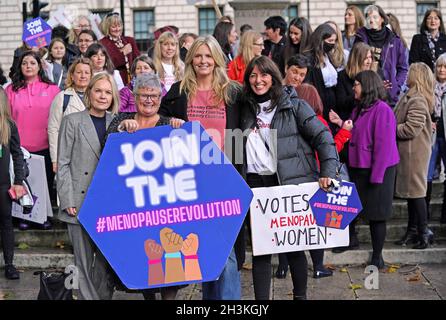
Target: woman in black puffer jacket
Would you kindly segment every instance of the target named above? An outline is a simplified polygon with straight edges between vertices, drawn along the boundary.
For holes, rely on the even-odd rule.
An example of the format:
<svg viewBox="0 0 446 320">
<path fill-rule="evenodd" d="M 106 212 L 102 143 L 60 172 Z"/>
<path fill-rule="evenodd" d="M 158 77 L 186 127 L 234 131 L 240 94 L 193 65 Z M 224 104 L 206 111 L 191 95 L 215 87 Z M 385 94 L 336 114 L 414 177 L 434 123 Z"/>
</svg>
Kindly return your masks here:
<svg viewBox="0 0 446 320">
<path fill-rule="evenodd" d="M 321 187 L 327 190 L 331 184 L 331 179 L 335 177 L 338 160 L 338 156 L 332 136 L 329 131 L 317 118 L 315 113 L 307 103 L 297 98 L 294 88 L 283 87 L 280 72 L 274 63 L 264 55 L 253 59 L 248 66 L 245 74 L 244 87 L 246 102 L 241 115 L 241 130 L 252 130 L 244 143 L 244 163 L 242 172 L 248 184 L 252 188 L 305 183 L 318 181 Z M 271 255 L 253 256 L 253 276 L 255 299 L 269 299 L 271 272 Z M 307 261 L 303 251 L 287 252 L 294 288 L 293 293 L 295 299 L 306 299 L 307 271 Z M 276 146 L 271 141 L 272 129 L 276 129 L 277 137 Z M 274 146 L 277 150 L 276 157 L 272 157 L 269 151 Z M 320 165 L 320 171 L 315 156 L 317 150 Z"/>
</svg>

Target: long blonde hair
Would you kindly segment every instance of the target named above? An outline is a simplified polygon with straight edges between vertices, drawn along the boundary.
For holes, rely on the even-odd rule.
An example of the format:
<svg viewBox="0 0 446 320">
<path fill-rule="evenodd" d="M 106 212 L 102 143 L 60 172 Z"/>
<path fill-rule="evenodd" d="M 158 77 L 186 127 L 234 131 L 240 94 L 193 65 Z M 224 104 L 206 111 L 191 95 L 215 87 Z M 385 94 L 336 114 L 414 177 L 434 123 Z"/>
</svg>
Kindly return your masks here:
<svg viewBox="0 0 446 320">
<path fill-rule="evenodd" d="M 226 64 L 223 52 L 217 40 L 213 36 L 209 35 L 204 37 L 200 37 L 196 39 L 187 54 L 185 61 L 185 72 L 184 77 L 180 84 L 180 92 L 186 92 L 188 99 L 189 100 L 195 97 L 198 87 L 196 74 L 193 65 L 193 59 L 197 51 L 201 46 L 206 45 L 210 51 L 215 64 L 214 65 L 212 85 L 216 100 L 215 103 L 219 104 L 222 100 L 227 105 L 231 103 L 230 89 L 239 85 L 229 79 L 227 75 Z"/>
<path fill-rule="evenodd" d="M 86 109 L 91 109 L 90 95 L 93 88 L 98 81 L 105 79 L 109 81 L 111 85 L 112 89 L 112 101 L 110 107 L 106 110 L 113 114 L 117 114 L 119 109 L 120 101 L 120 96 L 115 82 L 113 76 L 106 72 L 99 72 L 92 78 L 85 92 L 84 96 L 84 100 Z"/>
<path fill-rule="evenodd" d="M 339 67 L 345 66 L 346 61 L 345 60 L 344 48 L 343 43 L 342 33 L 338 25 L 333 21 L 326 21 L 325 24 L 327 24 L 331 27 L 332 23 L 336 28 L 334 28 L 334 29 L 336 33 L 337 37 L 336 43 L 334 48 L 333 51 L 329 53 L 330 60 L 334 67 L 337 68 L 341 68 Z"/>
<path fill-rule="evenodd" d="M 429 67 L 425 63 L 421 62 L 417 62 L 410 65 L 408 74 L 407 83 L 409 88 L 408 95 L 419 93 L 426 99 L 428 103 L 429 111 L 432 114 L 435 103 L 435 98 L 434 94 L 435 86 L 435 78 L 433 73 Z"/>
<path fill-rule="evenodd" d="M 262 38 L 261 34 L 252 30 L 249 30 L 244 33 L 241 38 L 238 53 L 238 55 L 242 57 L 242 59 L 246 66 L 249 64 L 249 63 L 255 56 L 253 52 L 253 47 L 254 47 L 257 40 Z"/>
<path fill-rule="evenodd" d="M 7 146 L 9 143 L 11 131 L 10 133 L 10 123 L 12 120 L 11 118 L 9 102 L 6 94 L 3 88 L 0 85 L 0 145 L 2 145 Z"/>
<path fill-rule="evenodd" d="M 171 32 L 168 31 L 161 34 L 155 45 L 153 57 L 153 60 L 155 67 L 162 82 L 164 82 L 165 74 L 164 69 L 162 65 L 162 53 L 161 47 L 163 43 L 167 41 L 171 41 L 175 44 L 176 48 L 175 54 L 172 59 L 172 63 L 174 67 L 174 71 L 175 79 L 178 81 L 182 80 L 184 73 L 184 63 L 180 60 L 179 46 L 179 42 L 176 36 Z"/>
</svg>

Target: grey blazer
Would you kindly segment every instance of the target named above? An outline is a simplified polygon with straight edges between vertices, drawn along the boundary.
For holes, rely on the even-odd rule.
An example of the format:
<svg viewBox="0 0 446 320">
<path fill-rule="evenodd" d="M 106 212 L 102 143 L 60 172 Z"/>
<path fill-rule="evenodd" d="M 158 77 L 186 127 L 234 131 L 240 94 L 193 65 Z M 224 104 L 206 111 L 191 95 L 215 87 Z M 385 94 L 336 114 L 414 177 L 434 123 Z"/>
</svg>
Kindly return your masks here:
<svg viewBox="0 0 446 320">
<path fill-rule="evenodd" d="M 61 124 L 58 140 L 58 158 L 57 189 L 60 201 L 59 214 L 59 220 L 73 224 L 78 224 L 77 217 L 72 217 L 67 214 L 65 209 L 74 207 L 79 211 L 94 173 L 101 154 L 101 144 L 99 140 L 88 110 L 70 114 L 64 117 Z M 108 128 L 113 118 L 112 114 L 106 113 L 106 127 Z"/>
</svg>

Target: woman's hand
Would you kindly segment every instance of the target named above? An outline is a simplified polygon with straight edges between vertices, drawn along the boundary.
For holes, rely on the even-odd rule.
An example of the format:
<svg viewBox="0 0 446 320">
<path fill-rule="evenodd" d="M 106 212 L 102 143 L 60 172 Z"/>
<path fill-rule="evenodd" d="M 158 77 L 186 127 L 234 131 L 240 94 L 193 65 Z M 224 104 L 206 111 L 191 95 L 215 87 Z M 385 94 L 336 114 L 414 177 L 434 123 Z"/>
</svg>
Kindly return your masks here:
<svg viewBox="0 0 446 320">
<path fill-rule="evenodd" d="M 52 169 L 54 173 L 57 173 L 58 165 L 57 167 L 57 162 L 52 162 Z"/>
<path fill-rule="evenodd" d="M 383 81 L 384 87 L 386 90 L 392 89 L 392 84 L 389 80 L 385 80 Z"/>
<path fill-rule="evenodd" d="M 173 128 L 177 129 L 181 127 L 185 122 L 184 120 L 176 118 L 171 118 L 170 120 L 170 124 Z"/>
<path fill-rule="evenodd" d="M 339 127 L 342 127 L 342 120 L 336 112 L 331 109 L 329 112 L 329 119 L 331 123 L 335 124 Z"/>
<path fill-rule="evenodd" d="M 350 131 L 351 131 L 353 127 L 353 123 L 352 120 L 347 120 L 343 123 L 342 128 L 343 129 Z"/>
<path fill-rule="evenodd" d="M 71 208 L 67 208 L 66 211 L 69 216 L 73 216 L 73 217 L 77 215 L 77 211 L 75 207 L 69 207 Z"/>
<path fill-rule="evenodd" d="M 322 189 L 327 192 L 331 191 L 331 185 L 332 183 L 331 178 L 326 177 L 323 177 L 319 178 L 319 184 Z"/>
<path fill-rule="evenodd" d="M 132 48 L 131 43 L 130 45 L 129 43 L 125 45 L 121 50 L 121 52 L 125 55 L 127 55 L 131 53 L 132 52 Z"/>
<path fill-rule="evenodd" d="M 137 131 L 139 129 L 139 125 L 137 121 L 133 119 L 125 119 L 127 120 L 123 120 L 118 127 L 118 131 L 120 132 L 125 131 L 129 133 L 133 133 Z"/>
<path fill-rule="evenodd" d="M 24 196 L 27 192 L 23 185 L 13 185 L 12 187 L 16 195 L 16 198 L 17 200 Z"/>
<path fill-rule="evenodd" d="M 432 124 L 432 133 L 435 133 L 437 128 L 437 123 L 433 121 Z"/>
</svg>

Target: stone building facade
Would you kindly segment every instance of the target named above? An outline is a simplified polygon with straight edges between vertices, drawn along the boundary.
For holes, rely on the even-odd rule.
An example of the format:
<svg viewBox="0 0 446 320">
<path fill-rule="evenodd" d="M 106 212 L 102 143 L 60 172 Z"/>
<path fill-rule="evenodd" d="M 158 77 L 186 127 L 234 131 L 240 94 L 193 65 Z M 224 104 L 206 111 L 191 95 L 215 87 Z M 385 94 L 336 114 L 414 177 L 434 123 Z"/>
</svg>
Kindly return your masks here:
<svg viewBox="0 0 446 320">
<path fill-rule="evenodd" d="M 424 13 L 427 7 L 435 6 L 441 9 L 446 8 L 446 0 L 378 0 L 374 1 L 364 0 L 290 0 L 286 1 L 282 0 L 216 0 L 217 4 L 222 10 L 222 14 L 234 17 L 238 27 L 244 23 L 251 23 L 258 31 L 263 31 L 263 20 L 269 15 L 282 14 L 287 20 L 297 15 L 310 18 L 311 23 L 314 27 L 327 20 L 334 20 L 343 28 L 345 8 L 351 3 L 362 7 L 373 3 L 382 6 L 385 11 L 393 13 L 399 18 L 404 35 L 409 44 L 413 35 L 418 32 L 417 21 Z M 212 29 L 216 19 L 211 0 L 124 0 L 124 11 L 125 33 L 138 39 L 143 49 L 152 36 L 154 30 L 164 25 L 176 25 L 181 32 L 205 33 Z M 6 73 L 12 62 L 14 49 L 20 46 L 22 33 L 22 4 L 23 0 L 0 0 L 0 64 Z M 59 5 L 64 5 L 70 15 L 74 16 L 91 12 L 99 13 L 103 15 L 111 11 L 120 11 L 120 0 L 76 0 L 72 1 L 62 0 L 46 0 L 50 4 L 43 10 L 55 11 Z M 31 12 L 31 1 L 27 0 L 28 6 L 28 12 Z"/>
</svg>

